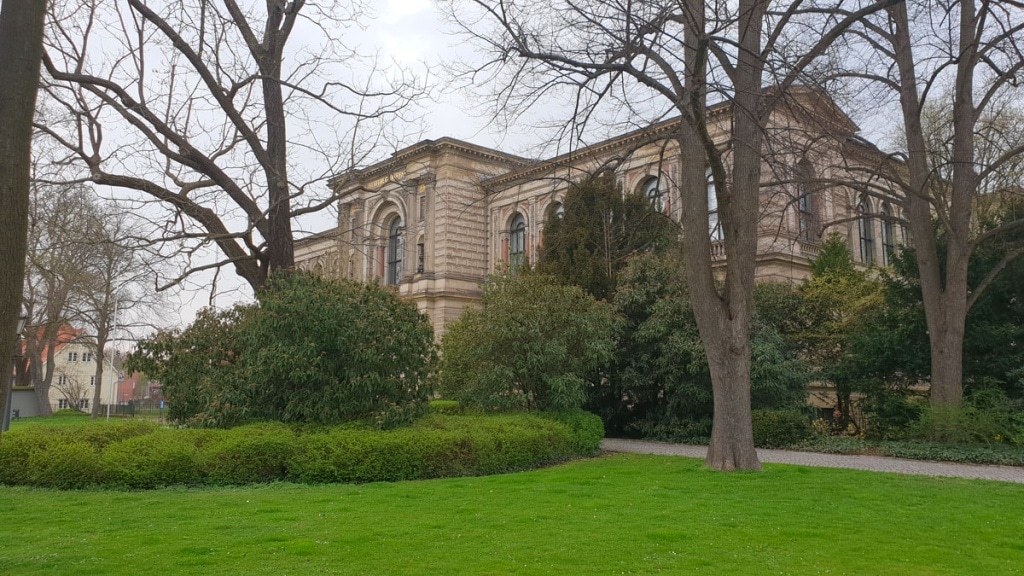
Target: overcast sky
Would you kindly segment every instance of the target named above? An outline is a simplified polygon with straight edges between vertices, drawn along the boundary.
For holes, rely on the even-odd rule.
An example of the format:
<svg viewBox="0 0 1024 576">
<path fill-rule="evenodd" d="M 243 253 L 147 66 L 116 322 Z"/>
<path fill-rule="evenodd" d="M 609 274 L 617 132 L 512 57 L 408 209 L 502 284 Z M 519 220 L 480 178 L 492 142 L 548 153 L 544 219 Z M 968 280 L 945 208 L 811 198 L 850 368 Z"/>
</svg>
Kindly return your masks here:
<svg viewBox="0 0 1024 576">
<path fill-rule="evenodd" d="M 357 40 L 363 53 L 379 52 L 384 61 L 392 60 L 419 73 L 428 70 L 434 86 L 434 100 L 422 103 L 426 112 L 422 134 L 403 144 L 410 145 L 422 139 L 435 139 L 447 136 L 513 152 L 521 152 L 532 144 L 530 130 L 507 134 L 488 129 L 489 123 L 480 115 L 467 110 L 466 95 L 443 89 L 440 73 L 444 60 L 459 57 L 472 57 L 465 47 L 458 44 L 432 0 L 386 0 L 373 3 L 374 16 L 363 20 L 366 30 Z M 238 302 L 252 299 L 251 292 L 229 267 L 223 270 L 217 281 L 218 296 L 213 300 L 219 308 Z M 172 298 L 182 326 L 192 322 L 197 311 L 210 303 L 210 290 L 197 290 L 176 295 Z M 334 226 L 333 218 L 326 212 L 313 218 L 304 219 L 297 227 L 296 236 L 300 237 Z M 531 135 L 535 143 L 541 141 L 537 135 Z M 391 151 L 382 151 L 383 157 Z"/>
</svg>

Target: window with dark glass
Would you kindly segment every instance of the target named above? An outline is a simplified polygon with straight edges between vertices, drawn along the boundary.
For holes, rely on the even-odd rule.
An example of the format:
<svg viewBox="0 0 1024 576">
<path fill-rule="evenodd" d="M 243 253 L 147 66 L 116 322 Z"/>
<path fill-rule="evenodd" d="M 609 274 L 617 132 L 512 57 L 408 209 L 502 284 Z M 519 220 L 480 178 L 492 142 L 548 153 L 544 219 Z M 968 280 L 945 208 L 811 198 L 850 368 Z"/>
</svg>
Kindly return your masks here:
<svg viewBox="0 0 1024 576">
<path fill-rule="evenodd" d="M 644 196 L 658 212 L 664 212 L 665 209 L 664 194 L 660 187 L 658 177 L 649 177 L 644 183 L 641 189 Z"/>
<path fill-rule="evenodd" d="M 425 246 L 422 242 L 417 244 L 417 273 L 421 274 L 424 273 L 425 267 Z"/>
<path fill-rule="evenodd" d="M 397 285 L 401 281 L 402 269 L 402 260 L 404 248 L 403 237 L 404 230 L 401 219 L 395 218 L 389 229 L 387 249 L 387 260 L 386 285 Z"/>
<path fill-rule="evenodd" d="M 860 243 L 860 251 L 861 261 L 865 263 L 870 264 L 874 262 L 874 249 L 873 226 L 870 209 L 866 198 L 862 198 L 857 207 L 858 223 Z"/>
<path fill-rule="evenodd" d="M 882 260 L 883 266 L 889 266 L 894 247 L 894 224 L 892 218 L 891 211 L 888 205 L 883 205 L 880 212 L 881 224 Z"/>
<path fill-rule="evenodd" d="M 809 182 L 814 179 L 814 171 L 810 162 L 805 157 L 797 166 L 796 202 L 798 215 L 798 238 L 803 241 L 809 242 L 817 240 L 817 218 L 815 202 Z"/>
<path fill-rule="evenodd" d="M 522 266 L 525 261 L 526 251 L 526 225 L 524 217 L 517 213 L 511 222 L 509 236 L 509 266 L 511 271 L 515 272 Z"/>
</svg>

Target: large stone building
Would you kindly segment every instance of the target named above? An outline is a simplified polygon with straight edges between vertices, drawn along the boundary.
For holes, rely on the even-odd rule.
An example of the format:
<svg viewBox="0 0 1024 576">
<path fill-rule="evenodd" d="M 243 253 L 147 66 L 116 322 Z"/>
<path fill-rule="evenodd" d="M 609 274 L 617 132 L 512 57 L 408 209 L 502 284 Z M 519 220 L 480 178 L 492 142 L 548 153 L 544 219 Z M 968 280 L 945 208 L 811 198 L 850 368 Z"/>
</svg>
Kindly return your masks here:
<svg viewBox="0 0 1024 576">
<path fill-rule="evenodd" d="M 342 277 L 392 286 L 431 318 L 437 334 L 481 298 L 481 283 L 492 273 L 535 258 L 547 219 L 557 217 L 569 183 L 610 168 L 626 193 L 643 193 L 655 206 L 677 221 L 684 210 L 676 183 L 680 163 L 688 159 L 670 136 L 680 120 L 669 120 L 552 158 L 535 161 L 450 138 L 424 141 L 394 153 L 391 158 L 368 167 L 338 175 L 329 184 L 339 196 L 339 226 L 296 243 L 297 267 Z M 863 263 L 884 263 L 891 245 L 904 239 L 894 207 L 878 202 L 855 182 L 876 165 L 887 162 L 878 151 L 856 136 L 858 128 L 829 98 L 816 90 L 796 89 L 773 109 L 764 139 L 771 152 L 764 162 L 758 244 L 757 277 L 762 280 L 793 281 L 806 277 L 823 237 L 834 231 L 848 239 L 854 256 Z M 720 104 L 709 111 L 713 139 L 724 143 L 730 127 L 731 108 Z M 724 259 L 714 202 L 713 186 L 709 185 L 710 210 L 709 227 L 716 259 Z"/>
</svg>

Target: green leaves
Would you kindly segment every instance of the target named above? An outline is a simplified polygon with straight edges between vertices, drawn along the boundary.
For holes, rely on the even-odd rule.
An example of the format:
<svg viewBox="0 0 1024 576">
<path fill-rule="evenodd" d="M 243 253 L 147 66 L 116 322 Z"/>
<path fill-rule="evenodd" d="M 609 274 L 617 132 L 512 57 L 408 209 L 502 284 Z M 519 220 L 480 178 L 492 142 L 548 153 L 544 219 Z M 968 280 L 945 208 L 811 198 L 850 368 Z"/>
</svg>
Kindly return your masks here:
<svg viewBox="0 0 1024 576">
<path fill-rule="evenodd" d="M 310 274 L 297 272 L 272 277 L 260 295 L 259 304 L 218 313 L 205 310 L 193 325 L 181 332 L 159 334 L 142 344 L 132 360 L 134 367 L 161 381 L 169 402 L 172 421 L 205 426 L 230 426 L 253 419 L 293 422 L 335 423 L 366 419 L 383 428 L 410 421 L 425 409 L 429 393 L 427 379 L 436 361 L 432 326 L 410 303 L 401 301 L 394 294 L 377 286 L 329 280 Z"/>
<path fill-rule="evenodd" d="M 579 408 L 584 402 L 586 385 L 599 381 L 599 370 L 610 362 L 614 354 L 616 318 L 610 306 L 596 301 L 577 287 L 560 285 L 553 277 L 535 274 L 496 278 L 484 287 L 483 310 L 468 310 L 459 321 L 449 326 L 443 342 L 444 358 L 441 374 L 441 387 L 445 396 L 467 405 L 496 410 L 526 409 L 535 410 Z"/>
</svg>

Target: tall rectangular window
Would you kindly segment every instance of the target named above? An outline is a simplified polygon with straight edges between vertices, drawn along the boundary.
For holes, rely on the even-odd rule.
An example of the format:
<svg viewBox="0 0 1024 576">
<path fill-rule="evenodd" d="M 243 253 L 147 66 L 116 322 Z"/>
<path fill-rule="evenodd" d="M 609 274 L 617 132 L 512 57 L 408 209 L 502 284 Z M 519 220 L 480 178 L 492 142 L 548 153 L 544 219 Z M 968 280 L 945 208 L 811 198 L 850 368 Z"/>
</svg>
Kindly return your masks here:
<svg viewBox="0 0 1024 576">
<path fill-rule="evenodd" d="M 520 214 L 516 214 L 512 221 L 510 228 L 509 241 L 509 266 L 511 273 L 515 274 L 519 271 L 526 261 L 526 225 L 524 217 Z"/>
<path fill-rule="evenodd" d="M 424 273 L 425 265 L 425 247 L 424 243 L 417 243 L 417 273 L 421 274 Z"/>
<path fill-rule="evenodd" d="M 870 214 L 870 209 L 865 198 L 861 202 L 857 207 L 858 219 L 858 228 L 860 240 L 860 251 L 861 261 L 866 264 L 870 264 L 874 262 L 874 252 L 873 223 Z"/>
<path fill-rule="evenodd" d="M 402 264 L 404 248 L 403 234 L 404 230 L 401 219 L 396 218 L 389 228 L 389 235 L 387 247 L 387 275 L 385 280 L 387 285 L 398 285 L 401 281 L 403 270 Z"/>
</svg>

